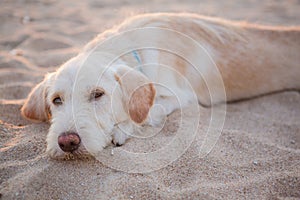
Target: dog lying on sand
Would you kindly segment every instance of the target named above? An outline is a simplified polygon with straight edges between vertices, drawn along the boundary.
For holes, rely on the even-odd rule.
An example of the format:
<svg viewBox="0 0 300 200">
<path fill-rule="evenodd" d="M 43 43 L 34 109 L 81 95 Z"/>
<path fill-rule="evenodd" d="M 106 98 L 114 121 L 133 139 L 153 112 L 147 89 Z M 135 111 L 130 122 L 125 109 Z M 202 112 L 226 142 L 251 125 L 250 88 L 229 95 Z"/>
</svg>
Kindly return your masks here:
<svg viewBox="0 0 300 200">
<path fill-rule="evenodd" d="M 55 72 L 46 75 L 44 80 L 32 90 L 21 110 L 23 116 L 29 120 L 50 122 L 51 126 L 47 138 L 47 152 L 51 157 L 59 158 L 67 154 L 79 155 L 84 154 L 96 155 L 112 141 L 117 145 L 123 145 L 129 136 L 117 126 L 125 127 L 126 132 L 134 131 L 134 126 L 140 126 L 146 124 L 153 126 L 160 124 L 164 118 L 175 110 L 187 106 L 195 94 L 200 104 L 206 106 L 245 99 L 277 91 L 300 88 L 300 27 L 273 27 L 234 22 L 191 14 L 158 13 L 139 15 L 128 19 L 123 23 L 99 35 L 92 41 L 75 57 L 66 62 Z M 154 105 L 161 105 L 164 109 L 152 109 Z"/>
</svg>

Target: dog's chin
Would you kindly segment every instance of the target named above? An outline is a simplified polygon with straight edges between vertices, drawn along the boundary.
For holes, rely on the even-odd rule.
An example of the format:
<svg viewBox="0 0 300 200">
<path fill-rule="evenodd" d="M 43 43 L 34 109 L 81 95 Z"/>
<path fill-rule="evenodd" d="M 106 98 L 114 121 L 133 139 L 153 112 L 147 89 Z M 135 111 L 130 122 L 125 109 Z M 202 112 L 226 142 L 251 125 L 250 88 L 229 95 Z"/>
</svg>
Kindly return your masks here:
<svg viewBox="0 0 300 200">
<path fill-rule="evenodd" d="M 47 152 L 46 152 L 51 159 L 58 160 L 85 160 L 94 159 L 94 157 L 84 148 L 79 148 L 79 149 L 72 152 L 63 152 L 62 150 L 58 149 L 47 150 Z"/>
</svg>

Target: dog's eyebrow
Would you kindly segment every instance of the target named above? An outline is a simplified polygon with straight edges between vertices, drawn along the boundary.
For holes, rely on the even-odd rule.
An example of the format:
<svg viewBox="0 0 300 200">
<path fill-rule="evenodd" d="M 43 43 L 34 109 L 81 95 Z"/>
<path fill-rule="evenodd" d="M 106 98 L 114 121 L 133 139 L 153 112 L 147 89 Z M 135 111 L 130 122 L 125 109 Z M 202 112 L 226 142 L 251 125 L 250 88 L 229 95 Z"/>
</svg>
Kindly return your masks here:
<svg viewBox="0 0 300 200">
<path fill-rule="evenodd" d="M 104 92 L 106 91 L 102 88 L 98 86 L 94 86 L 96 87 L 90 87 L 93 89 L 90 89 L 89 93 L 90 91 L 90 93 L 97 92 Z"/>
<path fill-rule="evenodd" d="M 58 97 L 63 98 L 63 92 L 59 91 L 60 92 L 54 92 L 54 93 L 50 95 L 50 99 L 51 101 L 56 98 Z"/>
</svg>

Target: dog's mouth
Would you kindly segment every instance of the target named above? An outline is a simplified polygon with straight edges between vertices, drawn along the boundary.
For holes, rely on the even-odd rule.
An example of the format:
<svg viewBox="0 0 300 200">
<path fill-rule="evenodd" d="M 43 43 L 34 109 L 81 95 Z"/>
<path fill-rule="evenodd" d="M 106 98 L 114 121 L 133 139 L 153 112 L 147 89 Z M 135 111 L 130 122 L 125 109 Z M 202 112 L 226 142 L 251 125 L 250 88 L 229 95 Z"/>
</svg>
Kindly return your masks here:
<svg viewBox="0 0 300 200">
<path fill-rule="evenodd" d="M 64 153 L 64 156 L 60 159 L 65 160 L 89 160 L 95 158 L 92 155 L 87 152 L 81 153 L 83 152 L 77 151 L 75 151 L 71 153 Z"/>
<path fill-rule="evenodd" d="M 70 152 L 64 152 L 60 150 L 53 151 L 50 153 L 48 152 L 49 157 L 55 160 L 83 160 L 92 159 L 94 158 L 85 148 L 81 146 L 81 147 L 74 151 Z"/>
</svg>

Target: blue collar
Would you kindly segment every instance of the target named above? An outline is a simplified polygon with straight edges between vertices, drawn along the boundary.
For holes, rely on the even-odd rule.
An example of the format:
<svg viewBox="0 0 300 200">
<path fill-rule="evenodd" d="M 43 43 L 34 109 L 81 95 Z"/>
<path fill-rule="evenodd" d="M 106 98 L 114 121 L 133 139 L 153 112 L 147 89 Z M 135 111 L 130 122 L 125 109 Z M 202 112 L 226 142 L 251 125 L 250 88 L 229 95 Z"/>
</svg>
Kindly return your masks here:
<svg viewBox="0 0 300 200">
<path fill-rule="evenodd" d="M 137 51 L 135 50 L 133 50 L 132 53 L 134 58 L 135 58 L 139 65 L 135 68 L 142 73 L 143 73 L 142 64 L 140 57 Z"/>
<path fill-rule="evenodd" d="M 142 63 L 140 57 L 137 51 L 135 50 L 133 50 L 132 53 L 134 57 L 141 66 Z"/>
</svg>

